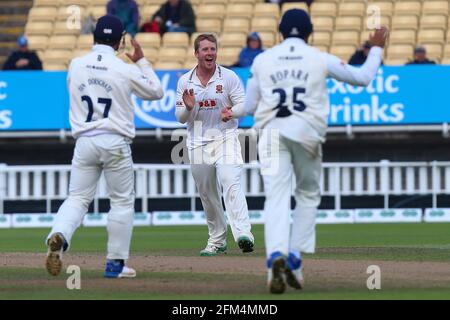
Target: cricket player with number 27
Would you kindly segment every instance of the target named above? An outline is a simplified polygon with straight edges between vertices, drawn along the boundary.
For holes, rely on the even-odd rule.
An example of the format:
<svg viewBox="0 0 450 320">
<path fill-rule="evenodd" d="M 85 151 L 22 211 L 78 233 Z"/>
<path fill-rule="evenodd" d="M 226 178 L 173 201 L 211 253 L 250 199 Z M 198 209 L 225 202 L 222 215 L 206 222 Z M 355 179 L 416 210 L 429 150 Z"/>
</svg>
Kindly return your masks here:
<svg viewBox="0 0 450 320">
<path fill-rule="evenodd" d="M 286 284 L 300 290 L 304 284 L 301 252 L 315 253 L 315 219 L 320 200 L 320 182 L 322 155 L 322 143 L 324 143 L 328 124 L 329 102 L 326 80 L 329 77 L 357 86 L 367 86 L 373 80 L 380 65 L 388 31 L 384 26 L 375 30 L 369 41 L 372 45 L 366 62 L 359 68 L 348 65 L 335 56 L 320 51 L 308 45 L 308 39 L 314 29 L 309 16 L 304 10 L 292 9 L 285 12 L 279 25 L 279 29 L 284 39 L 281 43 L 267 50 L 256 57 L 251 68 L 246 90 L 246 101 L 244 106 L 223 110 L 222 119 L 226 122 L 247 114 L 254 114 L 255 128 L 262 128 L 258 145 L 258 150 L 266 197 L 264 209 L 265 223 L 265 240 L 268 276 L 268 284 L 271 293 L 279 294 L 285 292 Z M 291 192 L 294 188 L 296 204 L 292 217 L 293 222 L 290 226 L 291 200 Z M 293 189 L 292 183 L 293 173 L 297 181 Z"/>
<path fill-rule="evenodd" d="M 100 18 L 97 22 L 94 34 L 94 45 L 91 52 L 81 57 L 73 59 L 69 67 L 67 81 L 70 98 L 70 122 L 73 135 L 76 141 L 72 163 L 68 197 L 58 210 L 54 225 L 46 241 L 48 248 L 46 267 L 49 273 L 56 276 L 60 273 L 62 266 L 62 255 L 69 247 L 74 232 L 80 225 L 94 197 L 100 175 L 104 174 L 110 199 L 111 208 L 107 217 L 108 242 L 107 247 L 107 260 L 104 276 L 110 278 L 136 277 L 136 272 L 125 264 L 128 259 L 133 226 L 135 193 L 134 188 L 134 172 L 130 144 L 135 135 L 134 116 L 134 106 L 131 99 L 132 93 L 145 100 L 157 100 L 162 98 L 164 93 L 160 81 L 153 70 L 151 64 L 144 57 L 141 47 L 134 39 L 131 43 L 135 49 L 133 55 L 127 53 L 128 58 L 136 65 L 127 64 L 115 55 L 124 36 L 124 27 L 117 17 L 108 15 Z"/>
</svg>

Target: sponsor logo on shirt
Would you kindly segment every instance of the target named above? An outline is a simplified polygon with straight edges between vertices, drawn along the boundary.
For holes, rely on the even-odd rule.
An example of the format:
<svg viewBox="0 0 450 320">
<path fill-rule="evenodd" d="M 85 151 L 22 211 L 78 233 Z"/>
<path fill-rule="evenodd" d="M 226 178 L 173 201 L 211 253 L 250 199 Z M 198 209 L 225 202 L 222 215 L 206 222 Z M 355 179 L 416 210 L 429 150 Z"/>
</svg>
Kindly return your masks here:
<svg viewBox="0 0 450 320">
<path fill-rule="evenodd" d="M 216 85 L 216 93 L 223 93 L 223 86 L 221 85 Z"/>
</svg>

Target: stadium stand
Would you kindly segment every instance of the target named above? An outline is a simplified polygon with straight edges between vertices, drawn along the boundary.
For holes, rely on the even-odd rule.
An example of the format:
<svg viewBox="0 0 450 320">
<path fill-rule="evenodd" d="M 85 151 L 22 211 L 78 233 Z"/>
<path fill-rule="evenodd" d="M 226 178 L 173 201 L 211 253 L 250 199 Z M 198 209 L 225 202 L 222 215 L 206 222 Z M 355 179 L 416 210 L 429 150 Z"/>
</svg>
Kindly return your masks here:
<svg viewBox="0 0 450 320">
<path fill-rule="evenodd" d="M 448 62 L 450 55 L 444 48 L 446 43 L 450 43 L 450 39 L 448 29 L 450 25 L 449 14 L 449 1 L 441 0 L 315 0 L 309 9 L 304 2 L 284 3 L 281 8 L 277 4 L 266 3 L 262 0 L 191 0 L 196 14 L 197 32 L 211 32 L 217 34 L 221 40 L 220 45 L 225 49 L 245 46 L 244 38 L 249 32 L 256 31 L 260 33 L 265 48 L 269 48 L 279 41 L 277 26 L 278 20 L 282 13 L 291 8 L 301 8 L 310 11 L 315 29 L 311 42 L 322 50 L 335 53 L 345 60 L 351 48 L 355 48 L 370 35 L 370 30 L 367 26 L 378 19 L 366 14 L 373 13 L 375 7 L 381 14 L 378 21 L 392 29 L 389 44 L 385 53 L 385 64 L 398 64 L 409 59 L 411 52 L 399 51 L 397 46 L 408 45 L 412 47 L 419 45 L 426 47 L 430 57 L 439 62 Z M 2 1 L 0 9 L 14 5 L 16 13 L 12 17 L 0 16 L 1 21 L 22 21 L 22 27 L 26 20 L 25 33 L 30 39 L 31 48 L 41 53 L 50 48 L 71 50 L 73 54 L 90 47 L 91 41 L 88 36 L 79 34 L 77 29 L 70 29 L 65 22 L 72 12 L 66 8 L 70 5 L 77 5 L 80 9 L 79 14 L 82 19 L 91 13 L 96 19 L 105 13 L 107 0 L 44 0 L 24 1 Z M 166 55 L 160 55 L 155 51 L 173 47 L 181 47 L 189 51 L 192 47 L 192 40 L 198 33 L 192 35 L 191 40 L 184 35 L 171 35 L 159 40 L 157 34 L 147 34 L 139 33 L 137 38 L 154 61 L 168 62 Z M 165 0 L 138 0 L 141 16 L 141 24 L 149 20 L 153 14 Z M 14 33 L 0 47 L 0 61 L 4 61 L 5 57 L 14 46 L 14 41 L 21 32 L 20 28 L 11 28 L 6 31 Z M 192 66 L 191 56 L 184 55 L 171 61 Z M 69 64 L 69 60 L 58 63 Z M 59 38 L 68 42 L 58 42 Z M 75 37 L 73 43 L 68 40 Z M 44 65 L 50 65 L 47 60 Z"/>
</svg>

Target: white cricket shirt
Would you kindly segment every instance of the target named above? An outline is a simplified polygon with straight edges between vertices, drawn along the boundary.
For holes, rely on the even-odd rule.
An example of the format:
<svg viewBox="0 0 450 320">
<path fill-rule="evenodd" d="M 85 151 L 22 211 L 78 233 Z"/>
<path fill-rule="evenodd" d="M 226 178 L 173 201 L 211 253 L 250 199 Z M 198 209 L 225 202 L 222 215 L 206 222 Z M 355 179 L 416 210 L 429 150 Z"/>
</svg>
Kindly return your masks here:
<svg viewBox="0 0 450 320">
<path fill-rule="evenodd" d="M 76 138 L 82 135 L 93 135 L 101 133 L 116 133 L 131 138 L 135 137 L 134 114 L 134 108 L 131 98 L 132 93 L 145 100 L 157 100 L 162 98 L 164 94 L 160 81 L 153 70 L 150 63 L 144 58 L 140 59 L 135 65 L 127 64 L 117 57 L 112 47 L 104 45 L 94 45 L 92 51 L 84 56 L 73 59 L 69 67 L 67 80 L 70 97 L 70 122 L 72 130 L 72 135 Z"/>
<path fill-rule="evenodd" d="M 233 119 L 227 122 L 221 121 L 221 111 L 223 107 L 229 106 L 243 108 L 245 97 L 245 93 L 240 78 L 232 71 L 216 64 L 215 72 L 206 86 L 202 85 L 196 73 L 197 67 L 184 74 L 179 80 L 177 88 L 176 117 L 179 122 L 187 124 L 188 137 L 187 142 L 188 149 L 192 149 L 221 139 L 225 139 L 227 135 L 233 134 L 237 135 L 238 119 Z M 186 90 L 193 90 L 196 102 L 193 110 L 187 111 L 182 98 L 183 92 Z"/>
<path fill-rule="evenodd" d="M 250 75 L 247 85 L 245 105 L 243 109 L 236 109 L 236 116 L 241 116 L 245 113 L 254 114 L 255 128 L 274 128 L 280 130 L 280 134 L 292 140 L 302 143 L 308 151 L 315 155 L 321 152 L 319 145 L 325 141 L 326 132 L 330 108 L 326 82 L 328 76 L 354 85 L 367 86 L 374 77 L 381 62 L 382 49 L 378 47 L 372 47 L 365 63 L 359 68 L 348 65 L 338 58 L 308 45 L 300 38 L 287 38 L 282 43 L 267 50 L 256 57 L 251 68 Z"/>
</svg>

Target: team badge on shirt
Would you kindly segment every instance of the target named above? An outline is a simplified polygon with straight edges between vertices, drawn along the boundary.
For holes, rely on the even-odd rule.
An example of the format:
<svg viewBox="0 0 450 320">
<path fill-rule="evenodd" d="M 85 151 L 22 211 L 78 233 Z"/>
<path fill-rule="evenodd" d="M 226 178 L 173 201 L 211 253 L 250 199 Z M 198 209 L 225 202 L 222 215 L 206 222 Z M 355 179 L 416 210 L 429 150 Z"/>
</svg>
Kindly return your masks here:
<svg viewBox="0 0 450 320">
<path fill-rule="evenodd" d="M 223 93 L 223 86 L 221 85 L 216 85 L 216 93 Z"/>
</svg>

